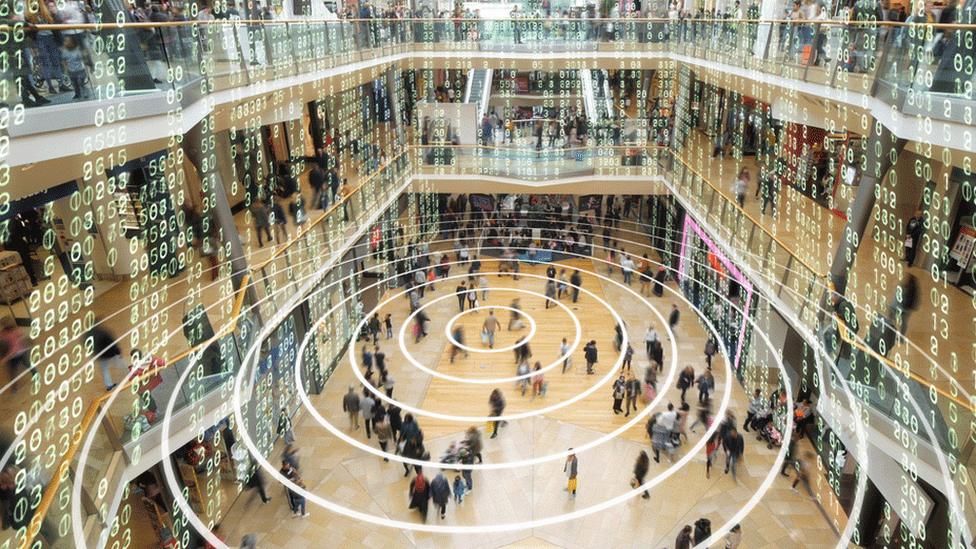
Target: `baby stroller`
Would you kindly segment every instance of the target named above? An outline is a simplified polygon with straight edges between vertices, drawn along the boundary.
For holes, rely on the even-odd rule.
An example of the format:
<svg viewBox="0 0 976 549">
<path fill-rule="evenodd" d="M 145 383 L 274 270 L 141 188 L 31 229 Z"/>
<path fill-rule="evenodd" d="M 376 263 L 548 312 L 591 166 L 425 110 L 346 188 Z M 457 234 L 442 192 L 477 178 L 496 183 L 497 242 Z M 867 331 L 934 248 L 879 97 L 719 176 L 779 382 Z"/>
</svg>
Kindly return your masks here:
<svg viewBox="0 0 976 549">
<path fill-rule="evenodd" d="M 769 421 L 760 432 L 758 439 L 765 440 L 767 443 L 767 448 L 771 449 L 775 447 L 780 447 L 782 444 L 782 433 L 776 428 L 772 421 Z"/>
<path fill-rule="evenodd" d="M 772 411 L 768 409 L 764 409 L 757 412 L 757 413 L 750 422 L 749 427 L 757 433 L 757 440 L 758 440 L 765 426 L 772 421 Z"/>
</svg>

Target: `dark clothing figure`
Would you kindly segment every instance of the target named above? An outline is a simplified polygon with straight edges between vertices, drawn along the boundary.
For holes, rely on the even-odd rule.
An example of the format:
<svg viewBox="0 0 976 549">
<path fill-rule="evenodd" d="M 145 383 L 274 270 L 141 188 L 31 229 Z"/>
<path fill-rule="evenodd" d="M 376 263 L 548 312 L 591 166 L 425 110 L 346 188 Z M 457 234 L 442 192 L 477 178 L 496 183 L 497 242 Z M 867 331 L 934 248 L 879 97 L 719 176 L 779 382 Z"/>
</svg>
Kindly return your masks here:
<svg viewBox="0 0 976 549">
<path fill-rule="evenodd" d="M 418 473 L 415 479 L 410 485 L 409 491 L 410 499 L 409 509 L 418 509 L 424 521 L 426 521 L 430 496 L 430 488 L 429 484 L 424 477 L 422 473 Z"/>
</svg>

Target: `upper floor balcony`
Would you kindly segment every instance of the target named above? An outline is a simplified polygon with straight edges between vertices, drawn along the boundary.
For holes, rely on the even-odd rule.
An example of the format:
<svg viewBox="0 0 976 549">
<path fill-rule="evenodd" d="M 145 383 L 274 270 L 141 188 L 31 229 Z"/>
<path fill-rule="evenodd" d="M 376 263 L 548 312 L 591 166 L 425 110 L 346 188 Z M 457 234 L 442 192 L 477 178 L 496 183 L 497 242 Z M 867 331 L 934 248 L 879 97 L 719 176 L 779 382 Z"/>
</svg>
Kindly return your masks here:
<svg viewBox="0 0 976 549">
<path fill-rule="evenodd" d="M 423 180 L 526 181 L 525 164 L 531 162 L 536 170 L 527 178 L 539 184 L 558 185 L 563 179 L 596 179 L 616 193 L 639 192 L 628 180 L 639 180 L 646 192 L 671 192 L 693 216 L 717 236 L 769 298 L 777 300 L 802 330 L 815 335 L 831 331 L 835 321 L 817 301 L 830 289 L 823 271 L 797 251 L 797 243 L 777 230 L 778 217 L 770 222 L 742 208 L 681 155 L 664 148 L 596 147 L 546 152 L 444 146 L 412 147 L 383 166 L 343 201 L 316 219 L 267 260 L 254 264 L 252 274 L 234 296 L 234 308 L 213 337 L 171 358 L 168 367 L 158 372 L 159 382 L 147 390 L 144 379 L 130 379 L 125 390 L 98 399 L 84 416 L 85 467 L 73 465 L 78 456 L 73 451 L 58 462 L 57 471 L 85 471 L 51 483 L 44 492 L 42 513 L 58 498 L 66 498 L 77 482 L 89 494 L 102 494 L 81 515 L 100 529 L 112 515 L 102 515 L 119 492 L 99 488 L 106 478 L 114 486 L 121 483 L 127 465 L 159 457 L 164 419 L 175 446 L 200 430 L 202 414 L 216 419 L 228 397 L 233 375 L 251 346 L 257 324 L 250 315 L 275 320 L 265 331 L 295 320 L 277 313 L 296 299 L 301 288 L 318 287 L 312 282 L 329 274 L 319 269 L 335 260 L 376 221 L 376 216 L 400 193 Z M 852 380 L 851 384 L 874 416 L 870 423 L 877 433 L 886 425 L 902 422 L 907 401 L 922 405 L 922 415 L 941 418 L 934 424 L 934 436 L 921 438 L 922 463 L 932 469 L 935 452 L 967 466 L 974 462 L 973 443 L 957 439 L 940 419 L 963 408 L 971 413 L 968 401 L 955 396 L 953 387 L 936 384 L 913 371 L 903 373 L 890 367 L 889 379 L 897 379 L 896 390 L 886 396 L 885 389 Z M 358 317 L 349 303 L 341 311 L 330 346 L 316 351 L 326 366 L 342 348 L 340 343 L 354 335 L 347 329 Z M 126 425 L 126 419 L 150 393 L 154 401 L 173 403 L 155 412 L 152 426 Z M 834 414 L 860 412 L 843 406 L 841 388 L 827 364 L 821 397 L 831 399 Z M 876 356 L 857 334 L 842 333 L 844 341 L 866 356 Z M 206 363 L 218 356 L 225 368 L 209 370 Z M 853 358 L 830 356 L 842 370 Z M 307 383 L 314 383 L 324 372 L 307 372 Z M 934 404 L 926 400 L 927 385 L 938 395 Z M 245 296 L 246 288 L 255 289 L 257 303 Z M 964 486 L 969 474 L 961 470 L 959 482 Z M 187 379 L 191 388 L 173 389 Z M 426 190 L 439 190 L 436 183 Z M 504 162 L 515 157 L 521 162 Z"/>
<path fill-rule="evenodd" d="M 972 152 L 973 45 L 972 5 L 967 5 L 937 24 L 913 17 L 902 23 L 878 20 L 871 14 L 855 13 L 850 20 L 775 20 L 600 18 L 428 19 L 269 20 L 257 21 L 233 19 L 188 21 L 183 17 L 152 23 L 133 21 L 130 13 L 91 15 L 102 22 L 81 25 L 31 24 L 16 20 L 8 22 L 2 100 L 14 110 L 8 125 L 12 137 L 93 126 L 102 128 L 103 134 L 60 152 L 14 147 L 11 165 L 41 161 L 48 155 L 104 149 L 140 140 L 143 136 L 103 131 L 116 122 L 160 115 L 171 133 L 190 126 L 196 111 L 227 102 L 242 103 L 236 113 L 242 121 L 262 95 L 289 90 L 332 73 L 364 70 L 397 60 L 421 69 L 460 63 L 470 68 L 514 62 L 527 69 L 545 69 L 545 62 L 627 69 L 654 67 L 667 60 L 686 64 L 698 70 L 719 70 L 848 108 L 851 112 L 837 119 L 826 106 L 823 123 L 839 131 L 844 124 L 866 128 L 862 113 L 889 126 L 900 137 Z M 810 105 L 799 104 L 793 109 L 808 110 Z"/>
</svg>

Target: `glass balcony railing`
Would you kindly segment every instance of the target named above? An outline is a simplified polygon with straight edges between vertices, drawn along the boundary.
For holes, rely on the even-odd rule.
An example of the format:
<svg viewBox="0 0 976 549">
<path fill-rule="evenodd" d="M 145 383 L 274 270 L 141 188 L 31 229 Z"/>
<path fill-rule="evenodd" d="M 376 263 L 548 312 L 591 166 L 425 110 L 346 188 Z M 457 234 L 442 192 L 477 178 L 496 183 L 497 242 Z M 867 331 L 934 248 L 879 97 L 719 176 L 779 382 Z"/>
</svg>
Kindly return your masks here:
<svg viewBox="0 0 976 549">
<path fill-rule="evenodd" d="M 827 290 L 826 278 L 695 170 L 681 156 L 666 148 L 627 146 L 582 147 L 542 151 L 498 147 L 430 145 L 410 147 L 363 181 L 353 194 L 333 206 L 269 259 L 255 266 L 234 300 L 229 322 L 210 339 L 176 357 L 168 366 L 131 381 L 97 425 L 95 419 L 109 401 L 103 397 L 91 405 L 79 427 L 81 433 L 93 432 L 93 445 L 87 454 L 82 485 L 92 493 L 106 494 L 102 479 L 122 480 L 118 470 L 134 456 L 122 458 L 127 448 L 146 447 L 144 443 L 158 436 L 166 403 L 175 398 L 174 415 L 200 403 L 216 391 L 225 391 L 254 335 L 255 327 L 248 311 L 255 307 L 265 318 L 272 318 L 315 270 L 340 250 L 353 228 L 361 226 L 414 175 L 527 177 L 508 166 L 527 164 L 535 169 L 527 178 L 552 179 L 590 175 L 606 177 L 612 186 L 612 175 L 641 175 L 651 181 L 658 175 L 671 183 L 694 217 L 708 225 L 731 249 L 752 251 L 740 257 L 809 329 L 822 334 L 819 301 Z M 871 393 L 863 399 L 875 410 L 895 421 L 903 421 L 907 409 L 895 390 L 883 395 L 884 388 L 859 388 Z M 973 446 L 949 435 L 944 422 L 936 422 L 934 446 L 972 466 Z M 63 498 L 72 475 L 60 474 L 46 487 L 37 515 L 43 518 L 54 498 Z M 941 417 L 942 412 L 925 397 L 929 392 L 921 380 L 900 376 L 923 409 L 923 414 Z M 86 439 L 81 437 L 54 470 L 64 472 L 78 469 L 76 447 Z M 203 373 L 191 390 L 176 388 L 176 381 L 189 367 Z M 133 423 L 126 417 L 151 407 L 157 412 L 152 424 Z M 829 354 L 837 352 L 837 341 L 856 342 L 856 337 L 844 331 L 839 338 L 824 337 Z M 207 357 L 218 352 L 221 363 L 232 367 L 208 372 Z M 111 519 L 97 515 L 105 508 L 93 505 L 87 518 Z M 842 370 L 851 360 L 838 356 L 836 361 Z M 68 518 L 49 517 L 59 524 Z"/>
<path fill-rule="evenodd" d="M 659 175 L 657 160 L 663 149 L 659 147 L 635 146 L 585 146 L 555 149 L 545 149 L 533 150 L 524 148 L 496 146 L 433 145 L 416 148 L 414 159 L 418 165 L 418 173 L 425 175 L 456 176 L 485 176 L 534 180 L 543 180 L 592 175 L 610 176 L 621 175 Z"/>
<path fill-rule="evenodd" d="M 945 108 L 944 101 L 972 102 L 974 78 L 971 60 L 976 57 L 972 10 L 960 10 L 956 24 L 935 24 L 910 20 L 906 22 L 665 19 L 408 19 L 169 22 L 165 26 L 140 23 L 88 25 L 82 28 L 59 25 L 28 25 L 23 22 L 8 22 L 3 48 L 10 61 L 4 65 L 1 101 L 30 108 L 76 101 L 110 101 L 156 93 L 165 96 L 169 104 L 186 103 L 205 89 L 209 92 L 319 71 L 392 53 L 462 51 L 654 53 L 683 55 L 878 97 L 905 112 L 947 120 L 963 120 L 963 107 Z M 69 74 L 77 74 L 76 89 L 71 89 Z M 208 86 L 195 85 L 207 76 Z M 62 43 L 51 42 L 56 31 Z"/>
</svg>

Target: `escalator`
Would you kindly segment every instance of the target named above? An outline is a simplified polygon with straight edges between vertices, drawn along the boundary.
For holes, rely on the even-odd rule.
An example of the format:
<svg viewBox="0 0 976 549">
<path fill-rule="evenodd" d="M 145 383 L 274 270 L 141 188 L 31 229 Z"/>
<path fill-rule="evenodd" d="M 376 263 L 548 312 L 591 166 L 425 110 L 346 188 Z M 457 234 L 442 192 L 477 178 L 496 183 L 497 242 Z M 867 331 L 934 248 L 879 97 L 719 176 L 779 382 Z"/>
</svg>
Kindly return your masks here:
<svg viewBox="0 0 976 549">
<path fill-rule="evenodd" d="M 582 69 L 580 72 L 585 111 L 589 119 L 595 121 L 610 118 L 613 111 L 612 98 L 610 91 L 607 70 L 596 70 Z"/>
<path fill-rule="evenodd" d="M 464 103 L 475 103 L 477 107 L 477 113 L 476 120 L 480 121 L 486 111 L 492 83 L 492 70 L 488 69 L 474 69 L 469 71 L 467 81 L 467 85 L 464 98 Z"/>
</svg>

